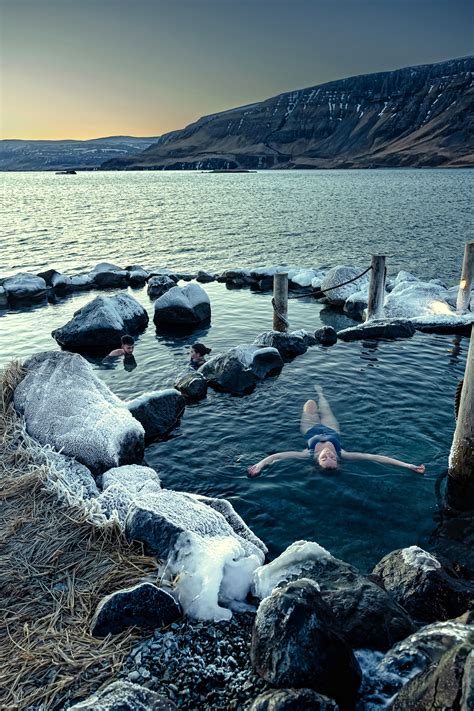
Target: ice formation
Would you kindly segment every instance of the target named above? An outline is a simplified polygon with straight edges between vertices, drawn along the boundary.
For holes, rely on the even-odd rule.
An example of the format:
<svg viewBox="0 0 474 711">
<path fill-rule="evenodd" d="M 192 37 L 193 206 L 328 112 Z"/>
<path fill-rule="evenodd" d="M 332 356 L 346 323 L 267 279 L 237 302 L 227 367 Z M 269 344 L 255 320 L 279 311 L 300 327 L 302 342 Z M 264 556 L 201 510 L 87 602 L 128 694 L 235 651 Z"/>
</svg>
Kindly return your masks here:
<svg viewBox="0 0 474 711">
<path fill-rule="evenodd" d="M 401 550 L 402 557 L 405 564 L 413 567 L 421 569 L 425 572 L 439 569 L 442 567 L 439 561 L 434 556 L 415 545 Z"/>
</svg>

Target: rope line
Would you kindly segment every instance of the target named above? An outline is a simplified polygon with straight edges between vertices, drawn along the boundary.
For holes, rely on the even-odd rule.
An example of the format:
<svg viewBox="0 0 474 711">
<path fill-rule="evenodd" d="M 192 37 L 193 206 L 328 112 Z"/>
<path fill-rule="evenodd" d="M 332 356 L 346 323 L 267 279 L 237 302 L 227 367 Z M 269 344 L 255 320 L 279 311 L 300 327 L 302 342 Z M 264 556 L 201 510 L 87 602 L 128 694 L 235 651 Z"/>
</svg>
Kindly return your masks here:
<svg viewBox="0 0 474 711">
<path fill-rule="evenodd" d="M 289 320 L 280 312 L 277 309 L 275 300 L 272 296 L 272 302 L 271 302 L 275 313 L 280 321 L 288 328 L 290 324 L 289 325 Z"/>
<path fill-rule="evenodd" d="M 336 289 L 340 287 L 353 282 L 359 279 L 371 270 L 372 266 L 367 267 L 362 273 L 355 277 L 339 284 L 335 286 L 326 288 L 323 292 L 321 289 L 315 291 L 307 293 L 301 295 L 288 297 L 290 301 L 290 299 L 295 299 L 304 298 L 309 296 L 313 296 L 316 298 L 320 298 L 324 297 L 326 292 L 332 290 Z"/>
</svg>

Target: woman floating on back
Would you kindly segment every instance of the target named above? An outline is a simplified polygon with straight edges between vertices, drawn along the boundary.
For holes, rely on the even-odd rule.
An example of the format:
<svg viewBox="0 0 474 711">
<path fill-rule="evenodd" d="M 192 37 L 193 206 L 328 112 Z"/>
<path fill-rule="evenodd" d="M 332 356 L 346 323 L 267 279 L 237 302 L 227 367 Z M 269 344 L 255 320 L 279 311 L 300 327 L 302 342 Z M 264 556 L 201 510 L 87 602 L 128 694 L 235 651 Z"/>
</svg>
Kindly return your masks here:
<svg viewBox="0 0 474 711">
<path fill-rule="evenodd" d="M 287 459 L 314 459 L 322 469 L 336 469 L 340 460 L 365 460 L 377 462 L 383 464 L 389 464 L 409 469 L 421 474 L 425 473 L 425 466 L 411 464 L 387 456 L 367 453 L 345 451 L 342 447 L 339 432 L 339 425 L 320 386 L 316 385 L 316 390 L 318 394 L 318 404 L 313 400 L 309 400 L 305 403 L 302 414 L 300 428 L 307 442 L 307 448 L 301 451 L 286 451 L 273 454 L 263 459 L 256 464 L 248 468 L 248 476 L 253 477 L 258 476 L 264 467 L 279 461 Z"/>
<path fill-rule="evenodd" d="M 208 348 L 203 343 L 197 342 L 191 346 L 190 361 L 190 366 L 196 370 L 202 365 L 206 362 L 205 355 L 210 354 L 212 349 Z"/>
</svg>

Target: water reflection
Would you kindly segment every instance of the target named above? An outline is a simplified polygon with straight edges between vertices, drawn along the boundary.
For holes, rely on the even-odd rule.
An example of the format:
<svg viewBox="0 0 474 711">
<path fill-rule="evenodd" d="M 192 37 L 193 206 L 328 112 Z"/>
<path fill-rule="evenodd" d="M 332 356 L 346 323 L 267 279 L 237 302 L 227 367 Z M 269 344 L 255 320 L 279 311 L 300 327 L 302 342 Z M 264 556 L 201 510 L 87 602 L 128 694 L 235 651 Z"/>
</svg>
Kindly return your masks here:
<svg viewBox="0 0 474 711">
<path fill-rule="evenodd" d="M 374 367 L 372 363 L 376 363 L 379 360 L 376 355 L 378 350 L 378 341 L 367 340 L 361 342 L 361 359 L 373 362 L 368 364 Z"/>
<path fill-rule="evenodd" d="M 461 355 L 462 351 L 461 345 L 462 341 L 462 335 L 456 334 L 452 340 L 452 347 L 447 350 L 451 354 L 449 359 L 451 364 L 456 364 L 459 360 L 459 356 Z"/>
</svg>

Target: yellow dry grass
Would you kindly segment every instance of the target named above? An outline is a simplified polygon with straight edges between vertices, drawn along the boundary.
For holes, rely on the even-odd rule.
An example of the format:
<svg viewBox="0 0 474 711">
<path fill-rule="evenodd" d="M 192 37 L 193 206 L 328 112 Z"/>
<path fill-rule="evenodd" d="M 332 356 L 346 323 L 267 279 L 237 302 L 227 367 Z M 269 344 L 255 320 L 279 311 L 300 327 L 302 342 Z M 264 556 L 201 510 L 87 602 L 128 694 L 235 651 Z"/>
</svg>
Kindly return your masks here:
<svg viewBox="0 0 474 711">
<path fill-rule="evenodd" d="M 0 376 L 0 696 L 0 709 L 40 708 L 44 711 L 61 708 L 66 701 L 85 697 L 112 679 L 137 637 L 133 631 L 102 640 L 91 638 L 89 627 L 92 615 L 100 599 L 114 590 L 135 584 L 146 575 L 156 571 L 156 561 L 143 556 L 140 548 L 129 546 L 116 525 L 99 528 L 89 523 L 83 510 L 60 502 L 54 492 L 47 491 L 43 485 L 51 469 L 41 454 L 42 448 L 28 436 L 12 405 L 13 391 L 24 375 L 20 362 L 11 362 Z"/>
</svg>

